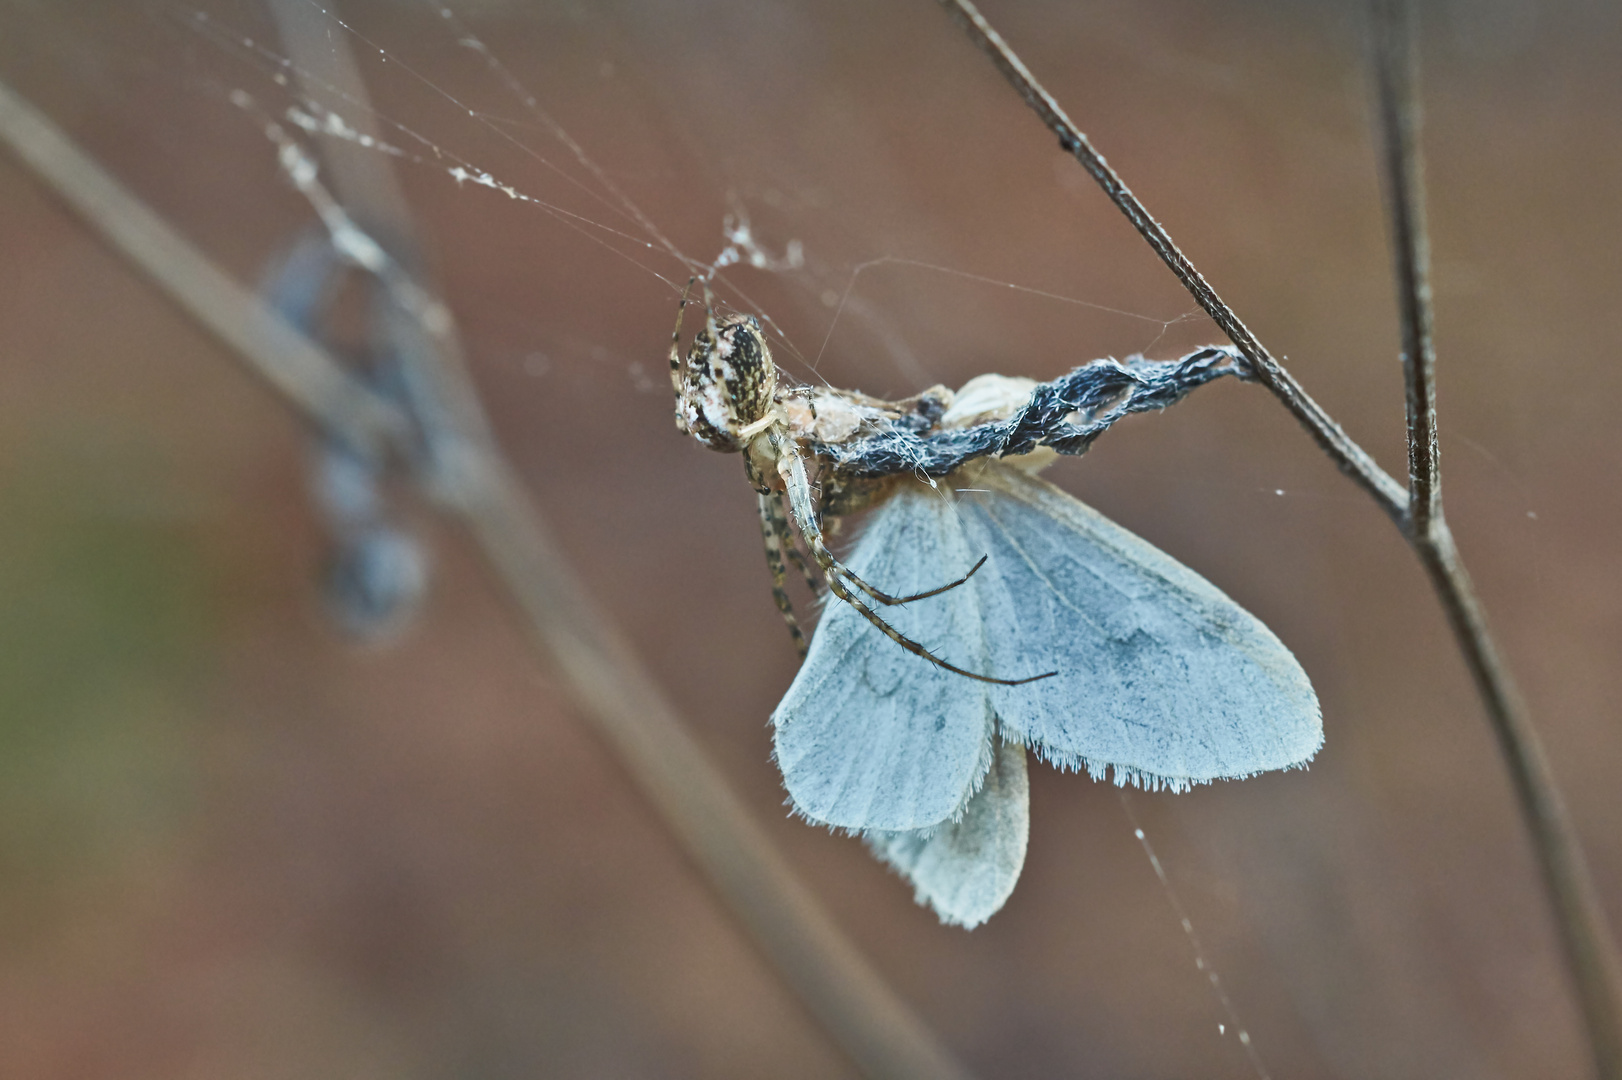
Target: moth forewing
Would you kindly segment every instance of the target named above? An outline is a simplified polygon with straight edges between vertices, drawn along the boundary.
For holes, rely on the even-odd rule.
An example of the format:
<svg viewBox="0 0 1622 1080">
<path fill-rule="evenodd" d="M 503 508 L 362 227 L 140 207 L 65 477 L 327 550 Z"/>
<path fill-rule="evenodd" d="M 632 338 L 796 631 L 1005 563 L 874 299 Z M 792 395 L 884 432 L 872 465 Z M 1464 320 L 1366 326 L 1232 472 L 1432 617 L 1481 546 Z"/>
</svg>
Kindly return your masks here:
<svg viewBox="0 0 1622 1080">
<path fill-rule="evenodd" d="M 865 839 L 875 854 L 914 884 L 916 902 L 930 906 L 945 923 L 973 929 L 1001 909 L 1013 891 L 1024 865 L 1029 833 L 1029 791 L 1025 749 L 1020 744 L 997 739 L 992 763 L 978 792 L 968 801 L 961 819 L 926 830 L 906 832 L 869 832 Z"/>
<path fill-rule="evenodd" d="M 904 831 L 929 828 L 959 816 L 991 764 L 992 704 L 973 681 L 945 671 L 899 647 L 850 605 L 833 601 L 826 608 L 802 667 L 773 716 L 775 754 L 796 812 L 812 820 L 848 830 Z M 874 511 L 848 565 L 857 573 L 905 593 L 938 584 L 942 566 L 966 569 L 978 558 L 966 545 L 952 505 L 910 481 Z M 959 588 L 891 610 L 897 629 L 942 647 L 953 661 L 984 666 L 987 649 L 985 627 L 974 592 Z"/>
<path fill-rule="evenodd" d="M 1322 745 L 1321 714 L 1313 689 L 1295 657 L 1266 626 L 1198 574 L 1045 481 L 996 463 L 987 463 L 972 482 L 985 492 L 964 496 L 957 509 L 968 543 L 989 555 L 987 566 L 971 585 L 987 625 L 998 629 L 986 636 L 992 670 L 1036 662 L 1059 672 L 1054 678 L 1020 687 L 984 687 L 1006 731 L 1052 762 L 1102 777 L 1110 767 L 1117 782 L 1178 788 L 1222 778 L 1238 778 L 1306 763 Z"/>
<path fill-rule="evenodd" d="M 926 829 L 961 816 L 988 763 L 991 725 L 1058 765 L 1145 786 L 1174 788 L 1306 763 L 1323 743 L 1317 698 L 1295 658 L 1263 624 L 1194 572 L 1058 489 L 1009 464 L 988 461 L 933 487 L 906 480 L 874 513 L 850 560 L 859 572 L 903 589 L 989 556 L 981 572 L 960 588 L 891 611 L 896 628 L 953 660 L 1005 675 L 1052 669 L 1055 677 L 1011 688 L 964 679 L 901 650 L 848 605 L 830 604 L 812 641 L 807 659 L 774 715 L 776 752 L 794 807 L 810 819 L 847 829 L 897 831 Z"/>
</svg>

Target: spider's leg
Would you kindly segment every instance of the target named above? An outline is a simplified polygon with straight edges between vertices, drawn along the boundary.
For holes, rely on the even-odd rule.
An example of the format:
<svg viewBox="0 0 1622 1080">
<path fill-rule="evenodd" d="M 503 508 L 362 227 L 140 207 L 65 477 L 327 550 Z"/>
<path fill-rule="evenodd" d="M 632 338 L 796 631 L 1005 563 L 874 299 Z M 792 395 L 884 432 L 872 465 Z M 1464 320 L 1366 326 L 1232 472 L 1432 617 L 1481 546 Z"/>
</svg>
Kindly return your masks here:
<svg viewBox="0 0 1622 1080">
<path fill-rule="evenodd" d="M 683 389 L 681 374 L 682 362 L 679 346 L 685 308 L 691 288 L 697 279 L 696 275 L 690 278 L 682 293 L 668 354 L 669 363 L 673 388 L 679 398 Z"/>
<path fill-rule="evenodd" d="M 782 496 L 778 493 L 761 496 L 762 513 L 769 516 L 772 527 L 776 530 L 782 549 L 801 572 L 809 588 L 816 594 L 819 584 L 794 541 L 781 501 Z"/>
<path fill-rule="evenodd" d="M 859 596 L 845 587 L 841 577 L 836 573 L 829 573 L 828 580 L 830 588 L 838 597 L 857 609 L 865 618 L 898 645 L 948 671 L 976 680 L 999 685 L 1016 686 L 1054 676 L 1058 672 L 1049 672 L 1019 679 L 1007 679 L 975 673 L 957 666 L 937 656 L 922 645 L 903 635 L 867 606 Z"/>
<path fill-rule="evenodd" d="M 703 283 L 706 321 L 705 332 L 707 339 L 713 342 L 719 340 L 720 331 L 714 315 L 715 300 L 709 276 L 704 276 Z"/>
<path fill-rule="evenodd" d="M 847 586 L 846 582 L 859 583 L 860 579 L 836 560 L 824 543 L 811 498 L 810 486 L 803 461 L 795 448 L 785 440 L 779 460 L 779 470 L 785 481 L 790 513 L 825 575 L 832 592 L 859 612 L 872 624 L 898 645 L 948 671 L 983 682 L 1009 686 L 1021 685 L 1058 674 L 1051 672 L 1020 679 L 1005 679 L 971 672 L 941 658 L 917 642 L 902 634 L 881 617 Z"/>
<path fill-rule="evenodd" d="M 778 525 L 780 511 L 777 507 L 777 498 L 775 494 L 758 494 L 761 524 L 767 561 L 773 580 L 772 592 L 775 602 L 787 625 L 797 651 L 802 659 L 806 656 L 807 648 L 805 637 L 794 614 L 792 604 L 785 589 L 786 570 L 783 557 L 783 537 Z"/>
<path fill-rule="evenodd" d="M 820 526 L 815 528 L 815 541 L 801 519 L 804 515 L 793 505 L 793 495 L 789 493 L 790 511 L 812 550 L 813 555 L 826 575 L 836 571 L 851 584 L 879 603 L 888 606 L 904 604 L 938 595 L 966 583 L 987 561 L 987 556 L 982 556 L 967 573 L 958 579 L 936 588 L 905 596 L 895 596 L 878 589 L 840 563 L 822 543 Z M 790 454 L 798 461 L 798 453 L 790 450 L 791 440 L 785 437 L 773 441 L 781 461 Z M 791 551 L 804 570 L 803 561 L 797 559 L 798 553 L 790 543 Z M 814 507 L 806 512 L 814 522 L 815 514 Z M 808 482 L 806 505 L 811 506 Z M 803 476 L 803 463 L 799 468 Z"/>
<path fill-rule="evenodd" d="M 853 574 L 846 573 L 864 591 L 884 605 L 900 605 L 942 594 L 967 582 L 985 563 L 988 557 L 983 555 L 966 574 L 956 580 L 933 589 L 903 597 L 897 597 L 884 593 L 858 578 Z"/>
</svg>

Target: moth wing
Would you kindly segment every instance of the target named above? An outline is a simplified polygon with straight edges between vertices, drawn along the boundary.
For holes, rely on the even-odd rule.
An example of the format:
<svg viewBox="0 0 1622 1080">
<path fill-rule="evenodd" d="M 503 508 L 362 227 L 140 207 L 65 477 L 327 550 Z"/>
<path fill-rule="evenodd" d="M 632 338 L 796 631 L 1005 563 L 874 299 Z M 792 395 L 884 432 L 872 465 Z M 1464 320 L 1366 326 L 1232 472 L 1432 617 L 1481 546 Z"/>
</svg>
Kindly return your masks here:
<svg viewBox="0 0 1622 1080">
<path fill-rule="evenodd" d="M 800 670 L 773 716 L 775 754 L 795 810 L 809 819 L 845 829 L 900 831 L 928 828 L 958 816 L 990 765 L 993 716 L 985 685 L 945 671 L 893 642 L 848 604 L 831 596 Z M 876 587 L 899 595 L 925 591 L 967 571 L 974 561 L 950 499 L 926 488 L 907 486 L 875 510 L 847 565 Z M 877 611 L 901 632 L 972 671 L 988 664 L 984 626 L 974 591 L 961 586 L 935 597 Z"/>
<path fill-rule="evenodd" d="M 978 792 L 969 800 L 961 820 L 927 831 L 869 833 L 865 839 L 874 853 L 913 883 L 916 902 L 930 906 L 944 923 L 974 928 L 1001 909 L 1013 891 L 1024 864 L 1029 834 L 1029 792 L 1025 750 L 1021 744 L 998 739 L 993 762 Z"/>
<path fill-rule="evenodd" d="M 1052 485 L 1007 465 L 991 463 L 973 481 L 985 493 L 964 495 L 957 506 L 971 547 L 989 555 L 988 564 L 972 582 L 987 626 L 991 671 L 1055 670 L 1056 676 L 1019 687 L 990 687 L 990 695 L 1005 730 L 1052 762 L 1100 777 L 1112 766 L 1117 781 L 1173 787 L 1304 764 L 1323 744 L 1320 709 L 1309 680 L 1291 653 L 1267 627 L 1199 575 Z"/>
</svg>

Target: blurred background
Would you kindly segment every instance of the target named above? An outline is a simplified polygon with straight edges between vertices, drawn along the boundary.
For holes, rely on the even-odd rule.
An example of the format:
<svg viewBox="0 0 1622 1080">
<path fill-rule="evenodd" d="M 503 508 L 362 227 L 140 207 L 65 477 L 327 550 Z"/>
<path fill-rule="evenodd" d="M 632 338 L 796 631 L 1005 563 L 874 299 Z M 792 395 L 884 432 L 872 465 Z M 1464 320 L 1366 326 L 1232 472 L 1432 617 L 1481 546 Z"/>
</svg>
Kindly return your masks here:
<svg viewBox="0 0 1622 1080">
<path fill-rule="evenodd" d="M 933 3 L 456 3 L 460 29 L 428 5 L 345 0 L 346 24 L 500 437 L 581 572 L 787 858 L 902 995 L 982 1076 L 1255 1076 L 1127 817 L 1141 822 L 1265 1066 L 1277 1077 L 1580 1075 L 1588 1060 L 1525 836 L 1480 706 L 1419 567 L 1392 527 L 1260 388 L 1224 381 L 1165 414 L 1135 418 L 1048 476 L 1212 580 L 1269 624 L 1303 661 L 1323 701 L 1327 743 L 1310 770 L 1154 796 L 1034 768 L 1030 856 L 1007 909 L 972 934 L 941 926 L 859 843 L 787 818 L 765 721 L 797 663 L 774 606 L 741 465 L 676 434 L 662 366 L 679 287 L 688 274 L 461 39 L 475 33 L 672 245 L 701 262 L 721 253 L 726 215 L 744 215 L 767 252 L 803 249 L 797 269 L 728 269 L 721 300 L 771 317 L 787 374 L 894 397 L 989 370 L 1049 379 L 1099 355 L 1173 357 L 1219 337 L 1141 241 Z M 390 512 L 431 550 L 433 581 L 418 619 L 390 641 L 357 647 L 326 614 L 319 583 L 333 543 L 309 492 L 312 434 L 234 359 L 0 156 L 0 1074 L 18 1077 L 843 1077 L 854 1073 L 723 912 L 619 767 L 564 700 L 465 539 L 401 485 Z M 1622 9 L 1598 3 L 1424 3 L 1421 30 L 1448 514 L 1565 790 L 1614 924 L 1622 920 L 1622 547 L 1621 365 Z M 1390 472 L 1404 474 L 1398 341 L 1356 5 L 1321 3 L 988 3 L 986 13 L 1249 325 Z M 0 73 L 242 282 L 259 283 L 313 220 L 238 90 L 269 115 L 290 106 L 273 25 L 259 3 L 4 0 Z M 534 202 L 451 179 L 457 161 L 484 169 Z"/>
</svg>

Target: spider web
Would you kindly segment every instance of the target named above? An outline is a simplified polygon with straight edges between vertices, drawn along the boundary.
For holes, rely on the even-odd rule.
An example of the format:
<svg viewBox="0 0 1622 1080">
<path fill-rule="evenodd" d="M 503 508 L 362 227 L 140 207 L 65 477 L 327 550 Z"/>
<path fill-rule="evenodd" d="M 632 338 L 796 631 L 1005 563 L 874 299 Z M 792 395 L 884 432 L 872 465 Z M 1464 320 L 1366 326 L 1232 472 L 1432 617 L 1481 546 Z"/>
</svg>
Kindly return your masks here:
<svg viewBox="0 0 1622 1080">
<path fill-rule="evenodd" d="M 819 367 L 832 349 L 861 356 L 861 368 L 890 386 L 920 389 L 943 365 L 924 359 L 894 315 L 863 284 L 884 277 L 946 279 L 979 304 L 1002 292 L 1048 307 L 1083 309 L 1114 323 L 1124 353 L 1154 350 L 1181 324 L 1197 321 L 1186 308 L 1170 317 L 1153 316 L 960 266 L 910 256 L 866 238 L 833 236 L 810 247 L 796 233 L 796 225 L 828 230 L 816 192 L 784 193 L 804 180 L 767 176 L 764 181 L 723 177 L 725 208 L 684 249 L 637 200 L 646 198 L 593 157 L 590 138 L 579 140 L 454 7 L 424 2 L 418 13 L 442 24 L 428 27 L 466 53 L 462 66 L 483 73 L 485 86 L 447 88 L 410 53 L 414 38 L 389 29 L 328 15 L 332 26 L 378 74 L 421 92 L 409 115 L 336 98 L 337 105 L 323 104 L 298 93 L 301 72 L 272 45 L 205 9 L 178 14 L 190 30 L 261 77 L 224 91 L 224 98 L 268 132 L 279 146 L 333 136 L 388 156 L 409 170 L 449 180 L 470 197 L 485 196 L 517 204 L 517 209 L 480 207 L 478 213 L 536 212 L 548 220 L 538 243 L 557 243 L 563 229 L 571 246 L 581 246 L 581 273 L 606 275 L 633 296 L 651 282 L 673 298 L 693 273 L 713 278 L 724 309 L 747 310 L 764 319 L 788 374 L 809 381 L 826 381 Z M 626 369 L 639 391 L 653 389 L 646 362 L 630 361 Z M 789 299 L 767 304 L 750 295 L 762 287 L 762 273 L 774 279 L 766 288 Z M 786 304 L 801 313 L 788 330 L 772 311 Z M 683 127 L 681 115 L 658 113 L 650 125 Z M 761 210 L 775 219 L 767 231 L 753 224 Z M 611 79 L 618 65 L 603 58 L 598 69 Z M 797 201 L 799 216 L 772 211 Z M 369 124 L 358 124 L 345 113 L 365 114 Z M 526 370 L 545 370 L 528 356 Z M 560 351 L 580 351 L 578 340 Z"/>
</svg>

